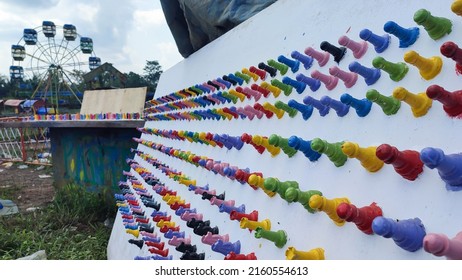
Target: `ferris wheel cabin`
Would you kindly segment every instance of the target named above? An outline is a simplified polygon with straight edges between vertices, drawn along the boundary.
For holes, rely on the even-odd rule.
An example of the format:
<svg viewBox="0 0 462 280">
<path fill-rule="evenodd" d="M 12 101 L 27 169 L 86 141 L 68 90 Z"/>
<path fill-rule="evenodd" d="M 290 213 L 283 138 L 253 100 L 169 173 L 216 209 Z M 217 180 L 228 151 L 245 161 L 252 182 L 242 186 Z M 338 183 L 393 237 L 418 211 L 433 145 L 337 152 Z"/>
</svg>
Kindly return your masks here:
<svg viewBox="0 0 462 280">
<path fill-rule="evenodd" d="M 23 67 L 19 66 L 10 66 L 10 79 L 13 80 L 18 80 L 23 79 L 24 75 L 24 71 Z"/>
<path fill-rule="evenodd" d="M 35 29 L 31 29 L 27 28 L 29 29 L 24 29 L 23 34 L 23 38 L 26 44 L 29 45 L 36 45 L 37 41 L 37 32 Z"/>
<path fill-rule="evenodd" d="M 75 40 L 77 37 L 77 31 L 75 26 L 71 24 L 64 24 L 63 29 L 63 35 L 67 41 L 75 41 Z"/>
<path fill-rule="evenodd" d="M 90 70 L 94 70 L 95 69 L 101 65 L 101 59 L 98 57 L 89 57 L 89 66 Z"/>
<path fill-rule="evenodd" d="M 42 26 L 42 30 L 45 36 L 46 37 L 48 38 L 55 37 L 56 33 L 56 25 L 51 21 L 43 21 Z"/>
<path fill-rule="evenodd" d="M 82 52 L 88 54 L 92 53 L 93 49 L 93 42 L 91 38 L 87 37 L 81 37 L 80 42 L 80 47 Z"/>
<path fill-rule="evenodd" d="M 24 46 L 20 45 L 12 45 L 11 49 L 11 53 L 14 60 L 17 61 L 22 61 L 25 59 L 26 55 L 26 51 Z"/>
</svg>

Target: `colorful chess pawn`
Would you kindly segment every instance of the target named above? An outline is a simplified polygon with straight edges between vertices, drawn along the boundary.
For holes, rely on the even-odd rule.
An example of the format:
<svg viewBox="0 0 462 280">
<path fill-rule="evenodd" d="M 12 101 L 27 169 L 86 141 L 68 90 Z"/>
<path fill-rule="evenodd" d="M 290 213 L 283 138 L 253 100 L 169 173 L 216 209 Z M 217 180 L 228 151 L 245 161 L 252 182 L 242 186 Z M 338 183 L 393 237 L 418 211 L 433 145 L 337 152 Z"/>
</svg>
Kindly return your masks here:
<svg viewBox="0 0 462 280">
<path fill-rule="evenodd" d="M 265 147 L 271 154 L 273 157 L 279 154 L 281 149 L 270 144 L 269 145 L 268 138 L 257 135 L 253 135 L 252 138 L 252 142 L 253 142 L 257 145 Z"/>
<path fill-rule="evenodd" d="M 284 138 L 275 134 L 272 134 L 268 139 L 268 143 L 273 146 L 281 148 L 283 151 L 289 158 L 295 155 L 297 151 L 288 145 L 288 139 L 286 138 Z"/>
<path fill-rule="evenodd" d="M 311 197 L 315 195 L 319 195 L 322 196 L 321 192 L 316 190 L 302 191 L 300 189 L 296 188 L 292 188 L 288 187 L 285 193 L 285 200 L 289 202 L 289 203 L 293 202 L 297 202 L 303 205 L 304 208 L 309 212 L 313 214 L 313 213 L 317 212 L 317 210 L 310 207 L 309 202 Z"/>
<path fill-rule="evenodd" d="M 273 242 L 276 246 L 276 247 L 280 248 L 284 247 L 287 242 L 287 234 L 286 232 L 282 230 L 274 231 L 269 231 L 264 229 L 260 227 L 257 227 L 255 231 L 255 237 L 258 238 L 263 238 Z"/>
<path fill-rule="evenodd" d="M 342 152 L 341 147 L 341 145 L 345 142 L 330 143 L 326 141 L 319 138 L 316 138 L 311 141 L 311 148 L 315 151 L 319 153 L 326 154 L 331 161 L 333 162 L 336 167 L 339 167 L 344 165 L 347 159 L 347 156 Z"/>
<path fill-rule="evenodd" d="M 406 48 L 414 44 L 418 38 L 420 32 L 418 27 L 406 28 L 399 26 L 396 22 L 392 21 L 389 21 L 385 23 L 384 27 L 384 31 L 393 35 L 397 37 L 400 41 L 399 46 L 401 48 Z"/>
<path fill-rule="evenodd" d="M 350 142 L 344 142 L 341 147 L 343 153 L 350 158 L 357 158 L 361 163 L 364 168 L 370 172 L 376 172 L 381 169 L 384 163 L 376 157 L 376 147 L 374 146 L 369 147 L 365 148 L 359 147 L 358 143 Z"/>
<path fill-rule="evenodd" d="M 286 199 L 285 194 L 288 188 L 294 188 L 298 189 L 299 187 L 297 182 L 296 181 L 292 181 L 280 182 L 277 178 L 273 178 L 269 177 L 264 179 L 264 186 L 267 190 L 278 193 L 281 197 L 281 198 Z"/>
<path fill-rule="evenodd" d="M 425 115 L 432 106 L 432 100 L 427 96 L 425 92 L 420 93 L 416 94 L 411 93 L 402 87 L 398 87 L 393 90 L 393 97 L 406 103 L 410 105 L 414 117 L 420 117 Z"/>
<path fill-rule="evenodd" d="M 243 230 L 244 229 L 254 230 L 259 227 L 264 229 L 267 230 L 271 230 L 271 221 L 268 219 L 267 219 L 260 221 L 252 221 L 245 217 L 243 217 L 240 221 L 240 226 Z"/>
<path fill-rule="evenodd" d="M 440 177 L 446 184 L 447 190 L 456 191 L 462 190 L 462 154 L 453 154 L 445 155 L 441 149 L 428 147 L 422 150 L 420 154 L 420 158 L 426 166 L 432 169 L 436 168 Z"/>
<path fill-rule="evenodd" d="M 381 208 L 377 206 L 375 202 L 370 205 L 371 206 L 366 206 L 359 208 L 352 204 L 346 203 L 342 203 L 337 207 L 336 211 L 338 216 L 346 221 L 355 223 L 358 229 L 367 234 L 373 234 L 372 225 L 372 221 L 378 216 L 382 216 L 382 212 Z"/>
<path fill-rule="evenodd" d="M 420 155 L 417 151 L 409 150 L 399 151 L 397 148 L 387 144 L 383 144 L 378 146 L 376 150 L 376 156 L 387 164 L 392 164 L 396 172 L 404 178 L 413 182 L 423 170 L 423 163 L 420 159 Z"/>
<path fill-rule="evenodd" d="M 367 91 L 366 96 L 367 99 L 375 103 L 381 107 L 383 112 L 387 115 L 393 115 L 397 113 L 399 111 L 401 103 L 400 100 L 397 99 L 393 97 L 388 97 L 381 94 L 376 90 L 375 89 L 371 89 Z"/>
<path fill-rule="evenodd" d="M 462 113 L 462 89 L 454 92 L 450 92 L 446 90 L 440 86 L 436 85 L 430 85 L 426 91 L 426 95 L 430 98 L 438 101 L 442 103 L 444 111 L 451 117 L 459 117 Z"/>
<path fill-rule="evenodd" d="M 372 224 L 372 228 L 375 234 L 382 236 L 386 238 L 392 238 L 397 245 L 403 249 L 412 252 L 419 250 L 423 245 L 423 239 L 426 234 L 424 226 L 419 218 L 410 219 L 404 220 L 395 220 L 379 216 L 373 220 Z"/>
<path fill-rule="evenodd" d="M 339 217 L 336 210 L 338 206 L 342 203 L 350 203 L 349 199 L 345 197 L 344 198 L 340 198 L 328 199 L 326 197 L 318 195 L 314 195 L 310 198 L 309 203 L 310 207 L 316 210 L 325 212 L 334 223 L 338 226 L 343 226 L 345 222 L 345 220 Z"/>
<path fill-rule="evenodd" d="M 450 260 L 462 260 L 462 232 L 459 232 L 453 239 L 449 239 L 446 235 L 440 234 L 430 233 L 425 236 L 423 240 L 423 246 L 425 251 L 439 257 L 444 256 Z"/>
<path fill-rule="evenodd" d="M 434 57 L 427 58 L 420 56 L 417 52 L 413 51 L 409 51 L 404 54 L 404 61 L 414 66 L 419 69 L 420 75 L 426 80 L 430 80 L 437 76 L 440 72 L 442 68 L 443 63 L 441 57 L 437 56 L 432 56 Z"/>
<path fill-rule="evenodd" d="M 405 63 L 401 62 L 394 63 L 386 60 L 382 57 L 381 58 L 380 56 L 373 59 L 372 64 L 375 68 L 377 68 L 381 69 L 389 74 L 390 79 L 396 82 L 397 82 L 403 79 L 407 73 L 409 69 L 407 65 Z"/>
<path fill-rule="evenodd" d="M 422 25 L 427 32 L 430 37 L 434 40 L 438 40 L 439 39 L 447 34 L 451 33 L 452 29 L 452 23 L 449 19 L 441 17 L 432 16 L 428 10 L 424 9 L 419 9 L 421 10 L 416 11 L 414 15 L 414 20 L 418 25 Z"/>
<path fill-rule="evenodd" d="M 315 248 L 309 251 L 299 251 L 297 250 L 293 247 L 288 247 L 285 254 L 286 256 L 286 260 L 324 260 L 325 258 L 324 249 L 322 248 Z"/>
</svg>

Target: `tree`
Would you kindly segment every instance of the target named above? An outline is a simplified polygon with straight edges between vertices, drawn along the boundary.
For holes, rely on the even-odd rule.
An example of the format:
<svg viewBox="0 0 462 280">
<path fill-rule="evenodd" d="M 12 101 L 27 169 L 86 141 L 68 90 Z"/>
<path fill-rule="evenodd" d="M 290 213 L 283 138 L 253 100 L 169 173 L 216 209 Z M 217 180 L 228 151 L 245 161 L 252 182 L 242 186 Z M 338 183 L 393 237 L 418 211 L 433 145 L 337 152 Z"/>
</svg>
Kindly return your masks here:
<svg viewBox="0 0 462 280">
<path fill-rule="evenodd" d="M 125 74 L 127 78 L 126 83 L 126 87 L 128 88 L 143 87 L 148 86 L 146 81 L 143 76 L 133 72 L 129 72 L 128 74 Z"/>
<path fill-rule="evenodd" d="M 160 77 L 163 71 L 161 66 L 157 60 L 151 60 L 153 61 L 146 60 L 146 65 L 143 70 L 145 75 L 144 74 L 144 79 L 146 80 L 148 88 L 148 92 L 155 92 Z"/>
</svg>

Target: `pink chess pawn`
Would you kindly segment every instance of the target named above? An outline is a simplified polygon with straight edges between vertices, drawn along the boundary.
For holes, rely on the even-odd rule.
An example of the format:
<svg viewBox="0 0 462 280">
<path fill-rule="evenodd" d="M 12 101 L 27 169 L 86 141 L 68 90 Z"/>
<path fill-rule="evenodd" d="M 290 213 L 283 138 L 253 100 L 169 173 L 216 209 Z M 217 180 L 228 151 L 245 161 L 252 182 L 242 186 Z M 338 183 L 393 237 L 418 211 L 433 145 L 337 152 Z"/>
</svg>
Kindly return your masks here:
<svg viewBox="0 0 462 280">
<path fill-rule="evenodd" d="M 264 113 L 258 110 L 257 110 L 253 107 L 249 105 L 246 105 L 244 108 L 245 111 L 250 112 L 255 115 L 256 115 L 257 118 L 260 119 L 263 117 Z"/>
<path fill-rule="evenodd" d="M 262 97 L 262 93 L 259 92 L 248 87 L 240 88 L 242 87 L 237 87 L 235 91 L 242 92 L 247 95 L 254 97 L 255 101 L 257 101 Z"/>
<path fill-rule="evenodd" d="M 312 78 L 320 80 L 326 87 L 328 90 L 332 90 L 333 89 L 337 86 L 338 80 L 338 78 L 334 76 L 328 75 L 322 73 L 317 70 L 314 70 L 311 74 L 311 76 Z"/>
<path fill-rule="evenodd" d="M 201 213 L 194 213 L 187 211 L 186 211 L 179 217 L 184 221 L 189 221 L 194 218 L 194 219 L 199 220 L 203 220 L 203 214 Z"/>
<path fill-rule="evenodd" d="M 201 195 L 205 192 L 212 195 L 216 195 L 216 190 L 205 190 L 201 188 L 196 188 L 194 191 L 195 194 L 197 194 Z"/>
<path fill-rule="evenodd" d="M 355 85 L 356 82 L 358 77 L 358 74 L 353 72 L 347 72 L 342 70 L 336 66 L 332 66 L 334 67 L 329 68 L 329 73 L 334 76 L 337 77 L 343 81 L 346 88 L 350 88 Z"/>
<path fill-rule="evenodd" d="M 244 115 L 252 121 L 255 116 L 255 114 L 249 111 L 247 111 L 243 108 L 242 107 L 238 107 L 236 110 L 239 114 L 243 114 Z"/>
<path fill-rule="evenodd" d="M 175 246 L 175 247 L 179 245 L 183 242 L 185 244 L 191 244 L 191 239 L 190 237 L 184 238 L 178 238 L 177 236 L 173 236 L 168 242 L 169 245 Z"/>
<path fill-rule="evenodd" d="M 436 256 L 444 256 L 450 260 L 462 260 L 462 232 L 459 232 L 453 239 L 449 239 L 446 235 L 442 234 L 436 234 L 432 233 L 428 234 L 424 237 L 423 242 L 424 250 Z"/>
<path fill-rule="evenodd" d="M 202 236 L 201 241 L 205 244 L 212 245 L 219 240 L 223 241 L 224 242 L 229 242 L 229 235 L 227 234 L 223 235 L 215 234 L 210 233 L 212 232 L 207 232 L 207 234 Z"/>
<path fill-rule="evenodd" d="M 366 52 L 368 48 L 368 45 L 366 41 L 356 42 L 352 40 L 346 36 L 341 36 L 338 40 L 339 44 L 348 48 L 353 51 L 353 53 L 354 57 L 358 59 L 362 57 Z"/>
<path fill-rule="evenodd" d="M 304 50 L 305 54 L 312 57 L 316 60 L 318 61 L 319 66 L 323 66 L 326 65 L 330 57 L 330 54 L 327 52 L 320 52 L 310 47 L 309 47 Z"/>
<path fill-rule="evenodd" d="M 233 207 L 235 205 L 235 201 L 234 200 L 230 200 L 226 201 L 219 199 L 215 197 L 212 197 L 210 200 L 211 205 L 217 205 L 218 207 L 224 204 L 227 206 Z"/>
</svg>

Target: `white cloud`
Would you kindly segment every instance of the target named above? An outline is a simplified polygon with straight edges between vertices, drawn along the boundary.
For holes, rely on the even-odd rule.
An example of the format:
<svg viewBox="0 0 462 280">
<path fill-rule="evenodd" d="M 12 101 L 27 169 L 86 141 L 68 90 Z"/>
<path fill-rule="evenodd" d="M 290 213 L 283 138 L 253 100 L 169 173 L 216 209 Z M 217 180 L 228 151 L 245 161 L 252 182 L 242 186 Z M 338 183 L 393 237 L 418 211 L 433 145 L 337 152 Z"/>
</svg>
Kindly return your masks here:
<svg viewBox="0 0 462 280">
<path fill-rule="evenodd" d="M 134 16 L 135 22 L 135 26 L 139 27 L 149 25 L 159 25 L 166 24 L 165 16 L 164 15 L 162 10 L 160 9 L 156 9 L 152 10 L 139 10 L 135 11 Z"/>
</svg>

